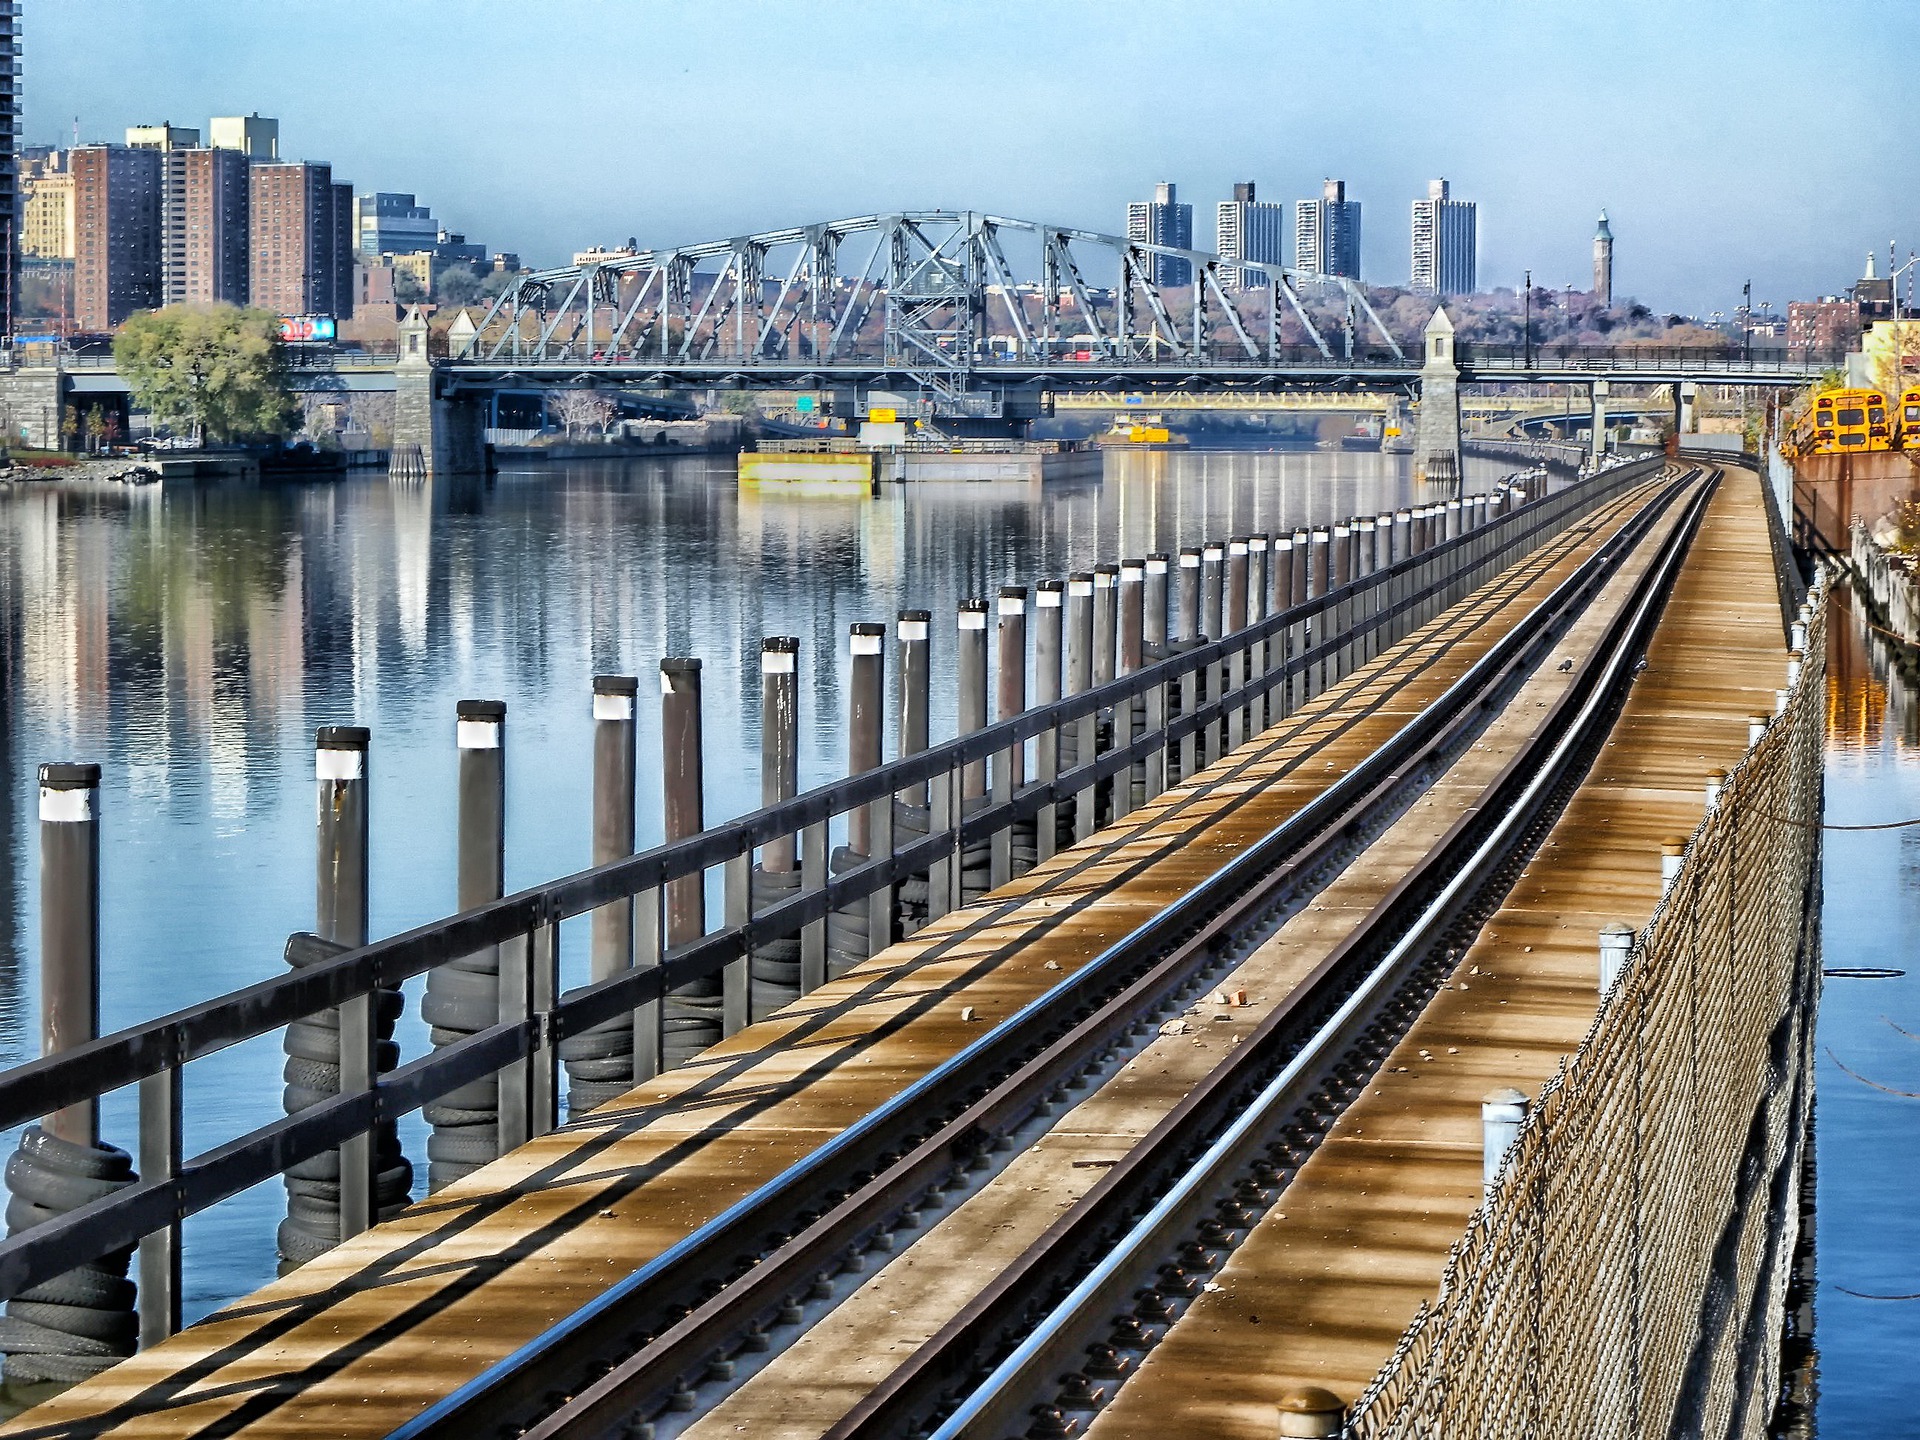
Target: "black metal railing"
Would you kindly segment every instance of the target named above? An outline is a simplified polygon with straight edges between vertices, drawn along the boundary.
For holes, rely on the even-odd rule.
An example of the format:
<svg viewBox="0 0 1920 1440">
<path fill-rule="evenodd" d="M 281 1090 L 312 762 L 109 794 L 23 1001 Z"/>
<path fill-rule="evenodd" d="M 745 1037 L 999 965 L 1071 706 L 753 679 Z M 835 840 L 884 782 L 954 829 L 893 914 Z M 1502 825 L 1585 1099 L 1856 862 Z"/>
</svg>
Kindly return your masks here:
<svg viewBox="0 0 1920 1440">
<path fill-rule="evenodd" d="M 1698 346 L 1636 345 L 1599 346 L 1550 342 L 1530 346 L 1467 341 L 1455 345 L 1455 356 L 1465 369 L 1588 369 L 1611 372 L 1639 370 L 1665 372 L 1782 374 L 1792 376 L 1811 375 L 1844 363 L 1844 352 L 1773 348 L 1749 350 L 1738 343 Z"/>
<path fill-rule="evenodd" d="M 330 1150 L 342 1151 L 341 1189 L 372 1191 L 372 1149 L 349 1141 L 486 1076 L 499 1076 L 502 1152 L 558 1124 L 558 1044 L 626 1014 L 658 1044 L 665 997 L 686 982 L 722 975 L 733 1029 L 754 1019 L 747 964 L 757 944 L 797 934 L 817 958 L 829 912 L 926 875 L 934 917 L 960 904 L 960 861 L 968 844 L 1005 838 L 1013 826 L 1070 803 L 1089 803 L 1097 787 L 1207 738 L 1208 756 L 1286 713 L 1658 467 L 1655 459 L 1611 468 L 1217 639 L 1192 644 L 1121 677 L 685 838 L 479 906 L 0 1073 L 0 1126 L 16 1126 L 131 1085 L 139 1086 L 139 1180 L 0 1242 L 0 1298 L 9 1298 L 90 1258 L 141 1245 L 143 1334 L 152 1338 L 173 1328 L 182 1219 Z M 489 946 L 501 949 L 499 1022 L 381 1074 L 369 1054 L 340 1072 L 371 1079 L 192 1157 L 183 1154 L 179 1119 L 184 1066 L 334 1007 L 346 1007 Z M 580 989 L 559 993 L 560 923 L 626 900 L 635 903 L 633 967 Z M 719 927 L 668 949 L 661 901 L 670 882 L 703 879 L 720 869 L 727 899 Z M 787 899 L 756 909 L 749 879 L 760 848 L 798 835 L 804 881 Z M 1013 755 L 1035 741 L 1045 754 L 1064 735 L 1090 739 L 1100 716 L 1113 718 L 1111 746 L 1076 745 L 1073 764 L 1039 766 L 1036 779 L 1015 785 Z M 829 826 L 860 809 L 869 815 L 870 859 L 834 875 L 826 867 Z M 895 798 L 923 787 L 930 803 L 929 833 L 904 839 L 894 826 Z M 963 776 L 981 764 L 994 770 L 988 795 L 964 800 Z M 1146 729 L 1135 731 L 1133 701 L 1145 700 Z"/>
</svg>

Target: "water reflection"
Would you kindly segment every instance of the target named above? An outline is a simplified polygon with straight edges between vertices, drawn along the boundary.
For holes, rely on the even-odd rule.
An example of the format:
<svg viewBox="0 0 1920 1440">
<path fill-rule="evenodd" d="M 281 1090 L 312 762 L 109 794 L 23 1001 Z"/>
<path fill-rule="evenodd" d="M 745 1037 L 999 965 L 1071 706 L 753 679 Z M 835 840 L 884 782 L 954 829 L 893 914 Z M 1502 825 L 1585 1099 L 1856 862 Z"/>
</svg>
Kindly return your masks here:
<svg viewBox="0 0 1920 1440">
<path fill-rule="evenodd" d="M 1895 1089 L 1920 1093 L 1920 1043 L 1901 1030 L 1920 1035 L 1920 826 L 1876 831 L 1830 831 L 1825 838 L 1823 948 L 1827 967 L 1886 967 L 1907 972 L 1896 979 L 1828 979 L 1822 999 L 1817 1080 L 1818 1229 L 1815 1340 L 1819 1352 L 1818 1429 L 1831 1435 L 1920 1435 L 1912 1403 L 1911 1357 L 1920 1353 L 1920 1300 L 1862 1298 L 1920 1295 L 1920 1210 L 1913 1205 L 1914 1176 L 1920 1173 L 1920 1101 L 1873 1089 L 1836 1065 Z M 1827 820 L 1834 825 L 1883 824 L 1920 817 L 1920 711 L 1912 676 L 1850 606 L 1840 608 L 1830 628 Z"/>
<path fill-rule="evenodd" d="M 285 934 L 312 924 L 312 729 L 350 722 L 372 726 L 373 930 L 389 934 L 452 908 L 453 704 L 467 695 L 504 698 L 509 704 L 508 884 L 524 886 L 588 862 L 589 678 L 596 672 L 652 673 L 665 654 L 705 659 L 711 816 L 734 815 L 758 802 L 758 643 L 770 633 L 802 637 L 802 781 L 822 781 L 843 770 L 841 668 L 848 625 L 922 605 L 947 618 L 961 599 L 1115 558 L 1255 529 L 1279 531 L 1413 500 L 1407 462 L 1367 454 L 1182 453 L 1111 456 L 1105 478 L 1063 487 L 980 485 L 893 487 L 872 500 L 793 499 L 738 491 L 730 458 L 561 466 L 448 484 L 390 486 L 383 478 L 274 489 L 14 485 L 0 492 L 0 753 L 9 782 L 0 809 L 0 1063 L 26 1057 L 34 1046 L 34 764 L 48 758 L 94 759 L 104 766 L 102 1022 L 117 1028 L 275 973 Z M 272 1037 L 195 1064 L 188 1078 L 188 1146 L 201 1149 L 279 1114 L 280 1056 Z M 278 1188 L 234 1200 L 189 1230 L 194 1314 L 267 1278 Z M 658 838 L 656 707 L 642 704 L 640 808 L 642 843 Z M 951 727 L 950 644 L 935 643 L 935 734 Z M 108 1134 L 132 1140 L 130 1096 L 108 1105 Z M 411 1006 L 401 1044 L 420 1054 L 426 1037 Z M 1477 487 L 1501 470 L 1475 461 L 1468 473 Z M 584 959 L 569 935 L 567 966 Z"/>
</svg>

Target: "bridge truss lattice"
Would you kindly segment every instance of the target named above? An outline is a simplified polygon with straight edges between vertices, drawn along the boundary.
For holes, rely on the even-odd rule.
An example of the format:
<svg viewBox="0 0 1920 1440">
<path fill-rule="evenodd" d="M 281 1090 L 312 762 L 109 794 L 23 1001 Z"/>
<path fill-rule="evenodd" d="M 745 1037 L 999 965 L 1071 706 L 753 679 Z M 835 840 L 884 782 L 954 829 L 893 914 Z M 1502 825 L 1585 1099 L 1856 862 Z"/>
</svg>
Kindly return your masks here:
<svg viewBox="0 0 1920 1440">
<path fill-rule="evenodd" d="M 524 274 L 499 296 L 454 361 L 490 364 L 658 366 L 665 373 L 717 362 L 782 370 L 872 362 L 933 392 L 951 414 L 981 402 L 971 378 L 976 365 L 1066 361 L 1164 365 L 1275 364 L 1290 350 L 1328 362 L 1354 359 L 1358 346 L 1379 350 L 1397 366 L 1408 359 L 1357 283 L 1350 280 L 1085 230 L 966 211 L 928 210 L 879 214 L 608 258 Z M 1177 285 L 1155 283 L 1169 262 L 1188 279 Z"/>
</svg>

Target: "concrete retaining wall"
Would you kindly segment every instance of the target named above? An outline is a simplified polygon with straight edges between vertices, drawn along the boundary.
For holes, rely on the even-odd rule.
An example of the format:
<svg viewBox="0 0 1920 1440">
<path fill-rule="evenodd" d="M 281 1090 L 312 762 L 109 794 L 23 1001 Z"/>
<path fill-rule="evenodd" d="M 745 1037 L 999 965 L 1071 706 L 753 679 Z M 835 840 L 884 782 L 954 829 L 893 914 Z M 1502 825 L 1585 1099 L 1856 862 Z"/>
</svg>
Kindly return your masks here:
<svg viewBox="0 0 1920 1440">
<path fill-rule="evenodd" d="M 1851 560 L 1857 584 L 1863 589 L 1878 613 L 1876 622 L 1910 645 L 1920 644 L 1920 585 L 1916 584 L 1913 559 L 1892 554 L 1875 542 L 1867 525 L 1856 518 L 1851 527 Z"/>
</svg>

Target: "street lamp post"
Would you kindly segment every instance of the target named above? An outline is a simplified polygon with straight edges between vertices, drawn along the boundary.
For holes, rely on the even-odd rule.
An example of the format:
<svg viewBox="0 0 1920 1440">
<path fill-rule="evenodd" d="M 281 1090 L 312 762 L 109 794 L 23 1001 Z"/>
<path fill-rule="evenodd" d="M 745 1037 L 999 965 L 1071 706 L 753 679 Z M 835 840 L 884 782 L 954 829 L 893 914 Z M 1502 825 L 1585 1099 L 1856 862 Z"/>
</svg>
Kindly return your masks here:
<svg viewBox="0 0 1920 1440">
<path fill-rule="evenodd" d="M 1525 277 L 1524 283 L 1525 293 L 1523 305 L 1523 342 L 1524 368 L 1531 370 L 1532 361 L 1531 354 L 1531 272 L 1528 268 L 1524 273 Z"/>
<path fill-rule="evenodd" d="M 1899 283 L 1901 276 L 1913 268 L 1920 258 L 1910 252 L 1909 261 L 1897 268 L 1892 267 L 1893 242 L 1890 242 L 1890 289 L 1894 369 L 1893 378 L 1893 393 L 1888 398 L 1890 407 L 1898 407 L 1905 388 L 1905 349 L 1900 306 Z"/>
<path fill-rule="evenodd" d="M 1744 363 L 1750 367 L 1751 363 L 1751 279 L 1743 285 L 1743 295 L 1742 318 L 1744 337 Z"/>
</svg>

